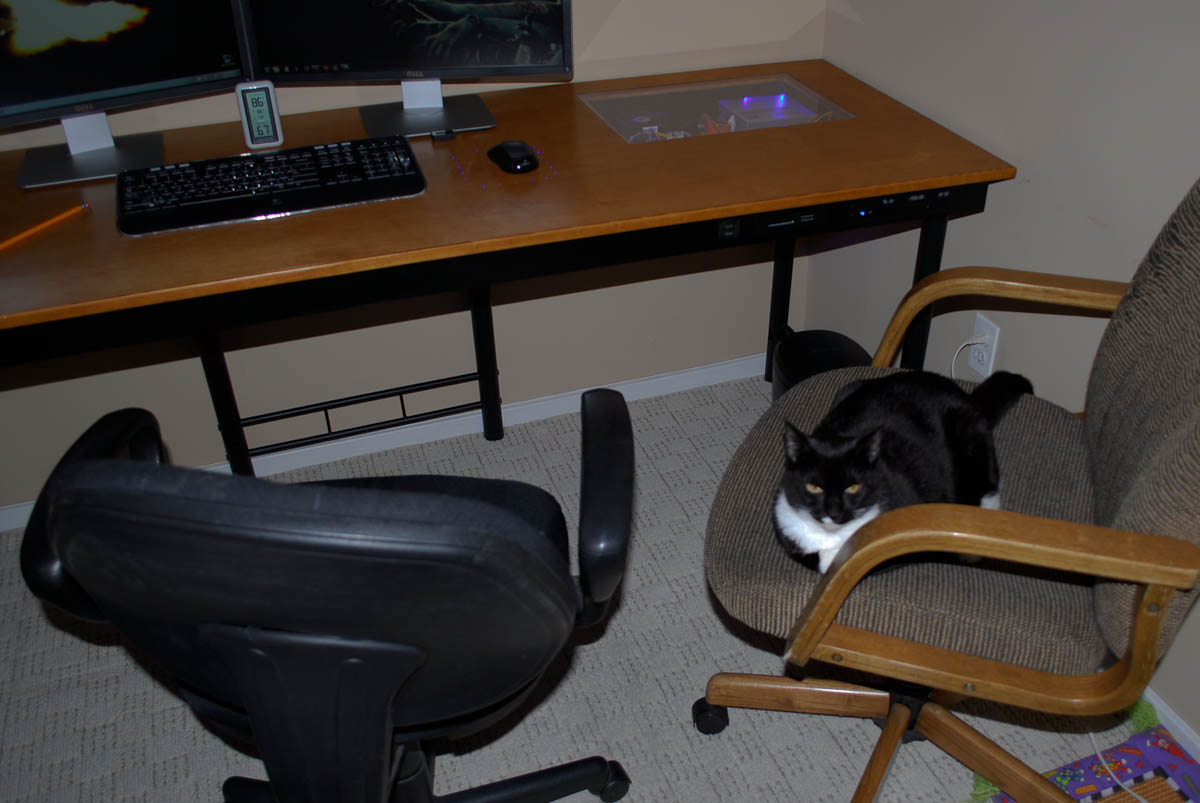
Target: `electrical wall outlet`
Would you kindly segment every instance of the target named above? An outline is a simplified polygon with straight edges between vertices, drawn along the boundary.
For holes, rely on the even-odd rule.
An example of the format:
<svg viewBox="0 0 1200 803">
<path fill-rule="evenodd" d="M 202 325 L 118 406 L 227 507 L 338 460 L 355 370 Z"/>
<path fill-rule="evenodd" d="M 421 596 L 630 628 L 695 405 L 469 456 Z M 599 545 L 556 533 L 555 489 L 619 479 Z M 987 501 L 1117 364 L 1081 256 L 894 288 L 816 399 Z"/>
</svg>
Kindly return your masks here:
<svg viewBox="0 0 1200 803">
<path fill-rule="evenodd" d="M 981 376 L 986 377 L 992 375 L 999 332 L 999 327 L 982 314 L 977 313 L 975 322 L 973 336 L 987 338 L 984 343 L 972 345 L 969 350 L 968 359 L 968 366 Z"/>
</svg>

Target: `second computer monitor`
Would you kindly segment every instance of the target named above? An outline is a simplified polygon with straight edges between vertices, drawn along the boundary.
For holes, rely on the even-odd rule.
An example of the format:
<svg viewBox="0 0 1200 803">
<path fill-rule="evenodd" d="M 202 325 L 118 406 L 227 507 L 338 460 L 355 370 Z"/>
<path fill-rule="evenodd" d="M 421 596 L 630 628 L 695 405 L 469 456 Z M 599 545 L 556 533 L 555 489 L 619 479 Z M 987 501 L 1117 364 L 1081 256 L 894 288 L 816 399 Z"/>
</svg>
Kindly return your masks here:
<svg viewBox="0 0 1200 803">
<path fill-rule="evenodd" d="M 242 0 L 247 7 L 254 76 L 280 84 L 322 84 L 404 83 L 404 103 L 362 108 L 362 116 L 369 135 L 436 133 L 486 127 L 494 123 L 478 95 L 441 96 L 440 82 L 569 80 L 572 73 L 570 0 L 358 0 L 336 4 L 315 0 Z"/>
</svg>

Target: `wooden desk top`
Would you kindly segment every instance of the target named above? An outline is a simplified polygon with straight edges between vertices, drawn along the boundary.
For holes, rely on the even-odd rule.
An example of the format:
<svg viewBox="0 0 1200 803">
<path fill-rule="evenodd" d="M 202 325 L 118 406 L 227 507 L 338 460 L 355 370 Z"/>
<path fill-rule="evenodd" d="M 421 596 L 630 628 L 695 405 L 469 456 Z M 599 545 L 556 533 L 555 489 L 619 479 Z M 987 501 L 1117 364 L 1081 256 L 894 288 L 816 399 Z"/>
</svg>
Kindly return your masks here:
<svg viewBox="0 0 1200 803">
<path fill-rule="evenodd" d="M 115 193 L 113 180 L 28 190 L 15 187 L 21 151 L 0 153 L 0 240 L 85 200 L 92 209 L 0 253 L 0 330 L 208 295 L 511 248 L 949 185 L 1000 181 L 1016 175 L 1012 166 L 821 60 L 492 92 L 485 99 L 499 124 L 493 129 L 462 134 L 444 143 L 421 137 L 412 144 L 429 186 L 423 197 L 309 213 L 285 218 L 134 238 L 120 236 L 115 227 Z M 789 75 L 855 115 L 854 119 L 641 144 L 627 144 L 577 96 L 582 93 L 780 73 Z M 238 122 L 165 131 L 165 160 L 172 162 L 226 155 L 245 150 Z M 365 137 L 356 108 L 285 117 L 285 147 Z M 491 145 L 502 139 L 525 139 L 542 150 L 542 168 L 523 177 L 501 173 L 484 154 Z"/>
</svg>

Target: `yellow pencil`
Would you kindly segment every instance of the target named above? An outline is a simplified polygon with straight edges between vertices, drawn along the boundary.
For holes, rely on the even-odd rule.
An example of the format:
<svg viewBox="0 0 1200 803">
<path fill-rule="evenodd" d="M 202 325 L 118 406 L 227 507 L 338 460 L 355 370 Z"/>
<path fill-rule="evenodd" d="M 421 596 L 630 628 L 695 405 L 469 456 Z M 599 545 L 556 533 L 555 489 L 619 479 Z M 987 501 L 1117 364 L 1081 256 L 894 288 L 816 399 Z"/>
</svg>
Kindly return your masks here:
<svg viewBox="0 0 1200 803">
<path fill-rule="evenodd" d="M 11 237 L 0 243 L 0 250 L 3 250 L 19 242 L 82 212 L 90 207 L 89 203 L 85 201 L 66 210 Z"/>
</svg>

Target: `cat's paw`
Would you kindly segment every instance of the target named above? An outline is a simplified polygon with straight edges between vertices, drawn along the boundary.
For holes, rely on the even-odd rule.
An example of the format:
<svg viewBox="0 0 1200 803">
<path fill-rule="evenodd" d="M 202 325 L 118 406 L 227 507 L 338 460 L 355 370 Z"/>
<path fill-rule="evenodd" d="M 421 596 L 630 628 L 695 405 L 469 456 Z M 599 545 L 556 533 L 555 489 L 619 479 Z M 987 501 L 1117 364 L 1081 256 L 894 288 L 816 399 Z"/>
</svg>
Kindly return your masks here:
<svg viewBox="0 0 1200 803">
<path fill-rule="evenodd" d="M 818 552 L 819 558 L 818 571 L 822 574 L 826 573 L 833 560 L 840 550 L 840 544 L 839 546 L 821 550 Z"/>
</svg>

